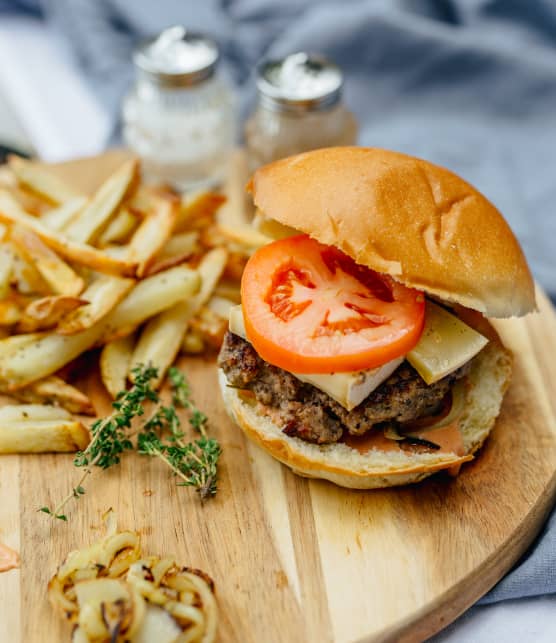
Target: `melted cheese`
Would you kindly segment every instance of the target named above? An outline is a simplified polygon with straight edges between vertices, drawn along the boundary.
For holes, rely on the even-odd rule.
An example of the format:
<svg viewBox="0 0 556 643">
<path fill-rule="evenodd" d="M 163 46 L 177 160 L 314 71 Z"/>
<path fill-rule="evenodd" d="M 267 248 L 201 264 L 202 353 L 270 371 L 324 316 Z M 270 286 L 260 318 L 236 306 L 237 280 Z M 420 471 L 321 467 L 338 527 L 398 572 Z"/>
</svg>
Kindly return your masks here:
<svg viewBox="0 0 556 643">
<path fill-rule="evenodd" d="M 358 405 L 374 390 L 393 373 L 405 358 L 401 357 L 391 361 L 377 368 L 360 371 L 329 374 L 302 374 L 292 373 L 292 375 L 301 381 L 312 385 L 327 394 L 349 411 Z M 245 330 L 241 306 L 235 306 L 230 312 L 229 325 L 230 331 L 248 341 Z"/>
<path fill-rule="evenodd" d="M 479 352 L 488 342 L 485 337 L 437 304 L 427 301 L 424 330 L 418 343 L 407 355 L 407 360 L 418 372 L 427 384 L 435 383 L 467 362 Z"/>
</svg>

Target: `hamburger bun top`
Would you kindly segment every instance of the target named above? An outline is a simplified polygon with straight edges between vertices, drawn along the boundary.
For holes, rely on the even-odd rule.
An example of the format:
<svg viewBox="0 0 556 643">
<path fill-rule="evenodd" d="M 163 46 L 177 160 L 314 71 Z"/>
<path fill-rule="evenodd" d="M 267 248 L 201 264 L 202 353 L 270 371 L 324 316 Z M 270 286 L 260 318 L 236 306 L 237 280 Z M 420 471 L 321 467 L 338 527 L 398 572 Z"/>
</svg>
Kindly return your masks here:
<svg viewBox="0 0 556 643">
<path fill-rule="evenodd" d="M 246 188 L 252 192 L 255 204 L 265 216 L 305 233 L 324 244 L 336 246 L 359 263 L 379 272 L 386 273 L 405 285 L 423 290 L 444 300 L 458 303 L 493 317 L 506 317 L 523 315 L 536 309 L 533 281 L 521 247 L 501 214 L 483 195 L 458 176 L 443 168 L 423 160 L 383 149 L 356 147 L 338 147 L 317 150 L 277 161 L 257 170 Z"/>
</svg>

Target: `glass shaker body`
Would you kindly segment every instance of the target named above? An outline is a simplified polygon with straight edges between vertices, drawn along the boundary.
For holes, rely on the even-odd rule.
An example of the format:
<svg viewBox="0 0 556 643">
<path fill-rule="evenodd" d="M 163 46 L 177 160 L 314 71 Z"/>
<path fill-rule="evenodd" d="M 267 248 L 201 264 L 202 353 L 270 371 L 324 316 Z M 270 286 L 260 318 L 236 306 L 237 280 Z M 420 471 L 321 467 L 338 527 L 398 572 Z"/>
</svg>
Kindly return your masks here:
<svg viewBox="0 0 556 643">
<path fill-rule="evenodd" d="M 259 66 L 257 107 L 245 125 L 245 138 L 251 169 L 276 159 L 321 147 L 355 144 L 357 139 L 357 124 L 353 115 L 345 106 L 341 100 L 343 81 L 341 72 L 337 66 L 325 58 L 300 52 L 279 60 L 268 61 Z"/>
<path fill-rule="evenodd" d="M 228 86 L 215 71 L 218 54 L 215 43 L 197 34 L 190 34 L 184 30 L 176 32 L 178 40 L 167 39 L 165 51 L 160 46 L 155 54 L 145 45 L 134 58 L 139 71 L 135 85 L 123 104 L 124 139 L 130 148 L 142 158 L 144 172 L 148 180 L 167 182 L 179 189 L 187 189 L 207 187 L 218 183 L 223 177 L 228 159 L 236 138 L 236 107 L 234 98 Z"/>
<path fill-rule="evenodd" d="M 316 111 L 303 114 L 296 113 L 280 112 L 271 109 L 260 103 L 245 125 L 245 136 L 250 165 L 253 169 L 277 159 L 318 148 L 334 146 L 353 145 L 357 142 L 357 124 L 353 114 L 341 103 L 327 110 Z"/>
</svg>

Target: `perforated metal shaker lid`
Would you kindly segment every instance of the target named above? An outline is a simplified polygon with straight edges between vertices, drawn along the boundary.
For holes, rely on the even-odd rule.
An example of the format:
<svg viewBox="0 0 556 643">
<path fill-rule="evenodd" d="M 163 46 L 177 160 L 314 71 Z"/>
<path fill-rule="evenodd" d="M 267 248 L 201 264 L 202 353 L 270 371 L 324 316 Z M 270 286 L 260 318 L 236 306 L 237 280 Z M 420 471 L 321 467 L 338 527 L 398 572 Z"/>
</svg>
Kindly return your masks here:
<svg viewBox="0 0 556 643">
<path fill-rule="evenodd" d="M 330 108 L 340 100 L 343 83 L 343 77 L 340 68 L 325 57 L 304 52 L 297 52 L 282 59 L 268 60 L 263 62 L 258 69 L 257 85 L 261 101 L 265 106 L 278 111 L 291 111 L 300 112 L 324 109 Z"/>
<path fill-rule="evenodd" d="M 198 83 L 212 76 L 219 58 L 219 52 L 218 47 L 214 41 L 201 33 L 189 31 L 184 26 L 173 26 L 161 32 L 158 36 L 146 41 L 138 47 L 134 53 L 133 58 L 136 67 L 152 81 L 168 87 L 187 87 Z"/>
</svg>

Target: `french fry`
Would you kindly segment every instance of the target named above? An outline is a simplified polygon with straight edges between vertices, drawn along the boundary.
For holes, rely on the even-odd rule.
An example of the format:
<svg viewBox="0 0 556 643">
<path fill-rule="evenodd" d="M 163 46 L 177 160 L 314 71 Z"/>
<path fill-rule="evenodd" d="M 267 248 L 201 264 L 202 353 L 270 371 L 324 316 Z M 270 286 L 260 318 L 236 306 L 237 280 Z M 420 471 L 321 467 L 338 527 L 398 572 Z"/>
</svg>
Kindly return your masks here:
<svg viewBox="0 0 556 643">
<path fill-rule="evenodd" d="M 42 241 L 35 233 L 22 226 L 14 225 L 11 232 L 11 240 L 28 261 L 34 264 L 38 271 L 51 288 L 53 292 L 57 294 L 76 297 L 83 290 L 84 282 L 82 278 L 76 274 L 74 270 L 46 245 Z"/>
<path fill-rule="evenodd" d="M 15 175 L 10 169 L 6 163 L 2 164 L 4 165 L 0 165 L 0 185 L 1 187 L 10 189 L 21 185 L 17 179 Z"/>
<path fill-rule="evenodd" d="M 15 185 L 7 187 L 12 195 L 22 206 L 25 210 L 34 216 L 41 216 L 43 212 L 52 207 L 52 203 L 33 193 L 16 183 Z"/>
<path fill-rule="evenodd" d="M 210 299 L 207 304 L 207 308 L 211 311 L 217 316 L 221 319 L 228 321 L 229 319 L 230 310 L 236 305 L 236 302 L 224 297 L 213 295 Z"/>
<path fill-rule="evenodd" d="M 6 300 L 0 301 L 0 326 L 12 326 L 20 320 L 22 313 L 20 308 L 16 302 L 7 298 Z"/>
<path fill-rule="evenodd" d="M 51 289 L 32 262 L 28 261 L 25 255 L 19 250 L 15 244 L 8 242 L 3 246 L 12 256 L 13 261 L 12 266 L 12 282 L 20 293 L 24 295 L 34 294 L 43 295 L 48 295 L 52 293 Z"/>
<path fill-rule="evenodd" d="M 128 246 L 124 245 L 111 245 L 107 246 L 103 249 L 106 254 L 111 257 L 122 261 L 126 259 L 128 255 Z"/>
<path fill-rule="evenodd" d="M 8 339 L 16 339 L 21 338 L 21 344 L 17 349 L 2 356 L 2 344 L 8 340 L 0 340 L 0 385 L 12 391 L 53 374 L 81 354 L 94 346 L 105 329 L 102 324 L 98 324 L 76 335 L 64 336 L 52 332 L 44 334 L 34 341 L 29 342 L 25 339 L 37 334 L 20 335 Z"/>
<path fill-rule="evenodd" d="M 155 262 L 150 265 L 144 275 L 146 277 L 151 276 L 158 273 L 180 265 L 192 258 L 188 252 L 187 254 L 177 255 L 161 260 L 155 260 Z"/>
<path fill-rule="evenodd" d="M 72 420 L 57 420 L 53 421 L 29 421 L 12 424 L 4 424 L 0 422 L 0 454 L 35 453 L 62 452 L 73 452 L 84 449 L 89 441 L 89 433 L 81 422 Z"/>
<path fill-rule="evenodd" d="M 200 285 L 200 278 L 197 271 L 184 266 L 177 266 L 166 271 L 158 273 L 139 282 L 109 315 L 106 321 L 106 327 L 103 337 L 103 342 L 131 333 L 142 322 L 181 301 L 196 294 Z"/>
<path fill-rule="evenodd" d="M 238 282 L 226 279 L 221 279 L 221 280 L 216 287 L 214 292 L 215 296 L 217 296 L 228 299 L 232 301 L 237 304 L 241 303 L 241 297 L 240 286 Z"/>
<path fill-rule="evenodd" d="M 152 203 L 155 193 L 151 186 L 140 184 L 130 197 L 126 200 L 125 205 L 127 207 L 135 214 L 141 217 L 145 217 L 152 207 Z"/>
<path fill-rule="evenodd" d="M 220 194 L 213 192 L 200 191 L 189 195 L 183 195 L 181 206 L 174 227 L 174 232 L 179 233 L 188 229 L 205 227 L 213 222 L 218 208 L 226 201 L 226 197 Z"/>
<path fill-rule="evenodd" d="M 203 340 L 203 343 L 216 350 L 220 348 L 226 331 L 228 327 L 228 320 L 219 316 L 207 307 L 203 306 L 198 312 L 191 322 L 191 328 L 198 331 Z"/>
<path fill-rule="evenodd" d="M 58 325 L 57 332 L 63 335 L 71 335 L 82 331 L 92 326 L 114 309 L 135 284 L 134 280 L 110 275 L 100 275 L 88 286 L 81 296 L 86 304 L 65 317 Z"/>
<path fill-rule="evenodd" d="M 248 180 L 250 172 L 247 163 L 247 157 L 242 151 L 237 150 L 232 153 L 232 157 L 228 165 L 228 170 L 224 182 L 223 191 L 226 196 L 226 201 L 218 211 L 217 218 L 219 223 L 234 227 L 247 224 L 249 220 L 250 208 L 246 195 L 245 186 Z"/>
<path fill-rule="evenodd" d="M 196 231 L 191 231 L 173 235 L 167 242 L 166 242 L 157 255 L 157 260 L 160 260 L 179 255 L 193 254 L 198 248 L 199 233 Z"/>
<path fill-rule="evenodd" d="M 39 330 L 46 330 L 55 326 L 69 313 L 77 308 L 84 306 L 88 303 L 85 299 L 77 297 L 61 295 L 57 295 L 37 299 L 28 304 L 23 313 L 16 329 L 18 333 L 27 333 Z"/>
<path fill-rule="evenodd" d="M 166 199 L 166 198 L 173 199 L 179 196 L 175 190 L 169 186 L 163 185 L 156 186 L 141 184 L 126 201 L 125 205 L 131 209 L 136 214 L 141 217 L 145 217 L 152 209 L 157 201 L 161 198 Z"/>
<path fill-rule="evenodd" d="M 9 295 L 11 288 L 12 273 L 13 271 L 14 257 L 8 246 L 5 243 L 0 246 L 0 299 L 4 299 Z"/>
<path fill-rule="evenodd" d="M 14 335 L 1 339 L 0 340 L 0 363 L 10 355 L 14 353 L 20 349 L 41 339 L 45 335 L 42 333 L 28 333 L 30 334 Z"/>
<path fill-rule="evenodd" d="M 119 392 L 126 389 L 127 375 L 132 355 L 134 344 L 134 339 L 133 335 L 128 335 L 108 343 L 103 347 L 100 358 L 100 367 L 101 377 L 106 389 L 114 400 Z"/>
<path fill-rule="evenodd" d="M 150 363 L 158 369 L 158 377 L 155 384 L 160 384 L 168 367 L 172 364 L 179 351 L 185 333 L 191 319 L 210 296 L 224 269 L 227 258 L 227 251 L 221 247 L 207 253 L 201 261 L 198 267 L 198 272 L 201 278 L 201 286 L 198 294 L 187 301 L 182 301 L 151 320 L 144 328 L 132 356 L 130 367 L 141 363 L 145 364 Z"/>
<path fill-rule="evenodd" d="M 45 244 L 62 256 L 80 265 L 84 265 L 99 271 L 126 276 L 134 276 L 137 266 L 133 262 L 112 257 L 101 251 L 87 244 L 80 243 L 67 239 L 61 232 L 49 229 L 37 219 L 24 211 L 8 192 L 0 190 L 0 220 L 11 223 L 18 223 L 30 230 L 40 237 Z"/>
<path fill-rule="evenodd" d="M 0 408 L 0 454 L 19 453 L 69 452 L 85 449 L 90 440 L 89 433 L 82 423 L 72 420 L 70 416 L 61 409 L 46 406 L 40 407 L 33 405 L 21 405 L 19 406 L 3 407 L 11 411 L 9 418 L 4 418 Z M 44 412 L 36 418 L 37 409 L 50 409 L 58 413 L 64 413 L 64 416 L 50 419 L 42 416 Z"/>
<path fill-rule="evenodd" d="M 236 252 L 230 252 L 224 274 L 225 277 L 233 281 L 240 282 L 248 258 L 245 254 Z"/>
<path fill-rule="evenodd" d="M 50 173 L 43 167 L 33 162 L 17 156 L 10 156 L 8 159 L 8 165 L 19 181 L 30 190 L 46 198 L 54 204 L 59 204 L 74 198 L 80 196 L 79 192 L 67 184 L 59 178 Z"/>
<path fill-rule="evenodd" d="M 178 199 L 160 198 L 155 203 L 152 209 L 143 220 L 133 235 L 129 244 L 128 261 L 138 264 L 137 275 L 140 277 L 144 275 L 149 265 L 171 235 L 178 212 Z"/>
<path fill-rule="evenodd" d="M 200 240 L 201 246 L 205 249 L 210 249 L 215 247 L 224 246 L 226 245 L 226 239 L 219 229 L 216 225 L 210 225 L 200 230 Z"/>
<path fill-rule="evenodd" d="M 138 217 L 134 214 L 126 207 L 122 207 L 118 213 L 114 216 L 105 229 L 100 235 L 98 242 L 101 247 L 114 243 L 120 243 L 125 241 L 131 234 L 137 225 L 138 221 Z"/>
<path fill-rule="evenodd" d="M 110 176 L 97 190 L 89 202 L 65 228 L 65 232 L 68 237 L 76 242 L 85 243 L 91 242 L 105 226 L 127 193 L 134 185 L 138 178 L 138 160 L 130 159 L 122 164 L 119 169 Z"/>
<path fill-rule="evenodd" d="M 197 243 L 199 234 L 195 232 L 183 233 L 171 237 L 165 245 L 159 252 L 146 271 L 145 276 L 149 276 L 161 271 L 178 265 L 189 259 L 199 248 Z"/>
<path fill-rule="evenodd" d="M 83 393 L 71 385 L 66 383 L 59 377 L 53 375 L 33 383 L 28 386 L 9 393 L 21 401 L 33 404 L 47 404 L 61 407 L 72 413 L 84 415 L 94 415 L 95 413 L 91 400 Z"/>
<path fill-rule="evenodd" d="M 21 405 L 14 405 L 4 406 L 0 408 L 0 423 L 16 423 L 28 421 L 44 421 L 67 420 L 71 420 L 71 416 L 69 412 L 62 408 L 39 404 L 25 404 Z"/>
<path fill-rule="evenodd" d="M 80 212 L 87 202 L 87 197 L 76 197 L 65 202 L 57 207 L 53 208 L 41 215 L 40 219 L 41 223 L 54 230 L 61 230 Z"/>
<path fill-rule="evenodd" d="M 250 250 L 257 249 L 273 241 L 273 239 L 260 232 L 247 224 L 238 224 L 231 226 L 223 224 L 218 224 L 218 230 L 230 241 L 245 247 Z"/>
<path fill-rule="evenodd" d="M 198 354 L 202 353 L 205 349 L 205 344 L 203 339 L 199 331 L 192 328 L 188 328 L 184 336 L 181 348 L 182 352 L 189 354 Z"/>
</svg>

